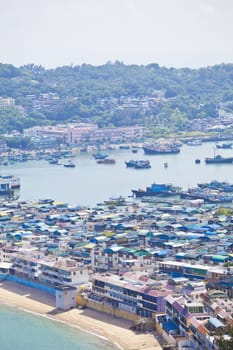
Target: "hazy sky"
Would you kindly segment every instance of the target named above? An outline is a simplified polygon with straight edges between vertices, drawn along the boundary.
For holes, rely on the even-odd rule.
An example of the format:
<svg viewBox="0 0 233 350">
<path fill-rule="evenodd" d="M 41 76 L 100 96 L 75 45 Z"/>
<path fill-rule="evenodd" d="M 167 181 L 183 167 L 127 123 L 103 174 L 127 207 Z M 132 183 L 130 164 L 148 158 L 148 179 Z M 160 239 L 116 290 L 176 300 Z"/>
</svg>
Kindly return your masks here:
<svg viewBox="0 0 233 350">
<path fill-rule="evenodd" d="M 146 64 L 155 62 L 162 66 L 187 67 L 196 67 L 233 62 L 233 0 L 0 0 L 1 9 L 0 14 L 0 62 L 13 64 L 18 66 L 30 63 L 40 64 L 47 68 L 73 64 L 78 65 L 85 62 L 95 65 L 100 65 L 110 61 L 120 60 L 127 64 Z"/>
</svg>

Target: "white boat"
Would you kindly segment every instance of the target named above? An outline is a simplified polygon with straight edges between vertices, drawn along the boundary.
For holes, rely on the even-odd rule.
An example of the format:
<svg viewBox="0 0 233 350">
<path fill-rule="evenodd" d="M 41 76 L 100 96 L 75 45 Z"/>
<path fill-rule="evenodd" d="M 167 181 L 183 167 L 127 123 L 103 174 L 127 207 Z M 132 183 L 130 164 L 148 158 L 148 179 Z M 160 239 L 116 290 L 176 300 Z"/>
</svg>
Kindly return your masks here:
<svg viewBox="0 0 233 350">
<path fill-rule="evenodd" d="M 187 145 L 192 146 L 201 146 L 202 145 L 202 141 L 198 139 L 194 140 L 191 140 L 187 142 Z"/>
<path fill-rule="evenodd" d="M 19 189 L 20 187 L 20 178 L 14 175 L 1 175 L 0 177 L 0 181 L 3 182 L 9 182 L 9 185 L 10 189 Z"/>
</svg>

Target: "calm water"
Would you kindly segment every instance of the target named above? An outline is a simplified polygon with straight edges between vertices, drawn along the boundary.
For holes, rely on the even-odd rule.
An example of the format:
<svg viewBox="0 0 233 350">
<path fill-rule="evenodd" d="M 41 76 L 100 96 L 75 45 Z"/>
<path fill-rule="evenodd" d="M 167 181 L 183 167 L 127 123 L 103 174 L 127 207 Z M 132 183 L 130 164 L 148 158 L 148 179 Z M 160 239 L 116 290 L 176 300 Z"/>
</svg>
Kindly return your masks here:
<svg viewBox="0 0 233 350">
<path fill-rule="evenodd" d="M 77 204 L 90 206 L 94 207 L 97 203 L 107 199 L 111 196 L 121 195 L 127 197 L 131 195 L 131 189 L 144 188 L 154 182 L 169 182 L 187 189 L 189 187 L 194 186 L 199 182 L 204 182 L 212 180 L 217 180 L 233 182 L 233 165 L 229 164 L 211 165 L 206 165 L 204 161 L 205 157 L 213 157 L 215 143 L 204 143 L 200 146 L 182 146 L 180 154 L 174 155 L 157 155 L 145 156 L 141 149 L 134 155 L 131 150 L 120 150 L 107 152 L 110 156 L 115 158 L 117 164 L 111 165 L 97 164 L 94 158 L 89 154 L 80 153 L 73 159 L 77 168 L 66 168 L 61 165 L 51 165 L 44 161 L 31 161 L 24 163 L 18 163 L 11 165 L 2 167 L 2 173 L 19 175 L 21 180 L 20 200 L 31 200 L 45 198 L 52 198 L 58 201 L 64 201 L 75 205 Z M 152 165 L 152 169 L 137 170 L 130 168 L 126 168 L 125 162 L 131 159 L 149 159 Z M 233 156 L 233 150 L 229 149 L 217 150 L 217 154 L 224 156 Z M 197 158 L 201 159 L 201 164 L 194 164 Z M 164 162 L 168 162 L 168 168 L 164 168 Z"/>
<path fill-rule="evenodd" d="M 83 350 L 112 350 L 114 349 L 113 345 L 92 335 L 64 325 L 53 322 L 45 318 L 35 316 L 21 311 L 15 310 L 1 306 L 0 309 L 0 332 L 1 338 L 0 345 L 0 349 L 5 350 Z"/>
</svg>

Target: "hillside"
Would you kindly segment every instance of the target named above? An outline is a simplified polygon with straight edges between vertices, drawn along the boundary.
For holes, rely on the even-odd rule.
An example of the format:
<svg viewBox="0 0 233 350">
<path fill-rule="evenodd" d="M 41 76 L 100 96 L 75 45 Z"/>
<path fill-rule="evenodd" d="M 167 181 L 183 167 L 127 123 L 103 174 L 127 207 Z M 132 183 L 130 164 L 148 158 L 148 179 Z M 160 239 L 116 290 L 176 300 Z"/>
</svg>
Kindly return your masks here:
<svg viewBox="0 0 233 350">
<path fill-rule="evenodd" d="M 126 65 L 120 62 L 113 63 L 109 62 L 101 66 L 94 66 L 86 64 L 79 66 L 66 66 L 53 69 L 46 69 L 41 66 L 36 66 L 32 64 L 17 68 L 8 64 L 0 64 L 0 97 L 11 97 L 15 99 L 15 106 L 0 109 L 0 133 L 14 129 L 20 130 L 29 126 L 73 121 L 96 122 L 100 127 L 107 126 L 117 126 L 138 124 L 143 125 L 155 125 L 173 130 L 185 130 L 188 121 L 198 118 L 213 118 L 217 116 L 220 103 L 228 111 L 233 110 L 233 64 L 223 64 L 205 68 L 195 69 L 184 68 L 180 69 L 161 67 L 157 64 L 141 65 Z"/>
</svg>

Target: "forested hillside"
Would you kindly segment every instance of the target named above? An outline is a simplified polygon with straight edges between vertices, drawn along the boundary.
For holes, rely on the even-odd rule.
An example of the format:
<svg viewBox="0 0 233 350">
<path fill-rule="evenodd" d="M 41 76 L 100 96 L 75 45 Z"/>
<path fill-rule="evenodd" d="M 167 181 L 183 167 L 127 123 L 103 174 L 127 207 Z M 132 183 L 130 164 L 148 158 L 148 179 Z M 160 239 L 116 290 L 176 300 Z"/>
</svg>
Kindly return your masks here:
<svg viewBox="0 0 233 350">
<path fill-rule="evenodd" d="M 11 97 L 15 99 L 15 107 L 0 108 L 0 133 L 14 129 L 21 130 L 25 127 L 36 125 L 75 121 L 96 122 L 100 126 L 116 126 L 152 123 L 169 126 L 172 130 L 184 130 L 187 120 L 199 118 L 213 118 L 217 116 L 219 104 L 225 104 L 227 111 L 233 110 L 233 69 L 233 64 L 224 64 L 198 69 L 183 68 L 179 69 L 162 67 L 154 63 L 145 66 L 131 65 L 126 65 L 120 62 L 113 63 L 109 62 L 101 66 L 94 66 L 87 64 L 79 66 L 66 66 L 53 69 L 48 69 L 31 64 L 17 68 L 8 64 L 0 64 L 0 97 Z M 24 107 L 18 109 L 18 105 Z"/>
</svg>

